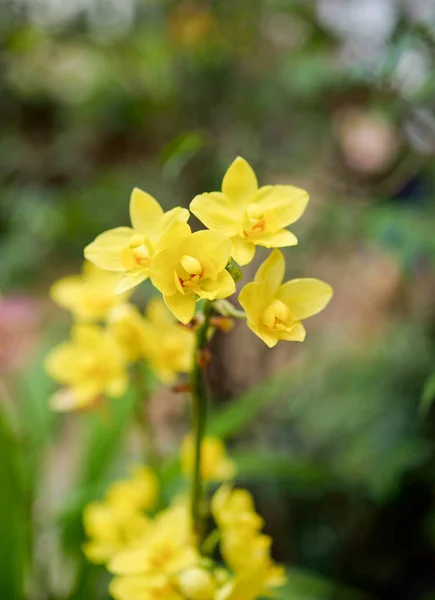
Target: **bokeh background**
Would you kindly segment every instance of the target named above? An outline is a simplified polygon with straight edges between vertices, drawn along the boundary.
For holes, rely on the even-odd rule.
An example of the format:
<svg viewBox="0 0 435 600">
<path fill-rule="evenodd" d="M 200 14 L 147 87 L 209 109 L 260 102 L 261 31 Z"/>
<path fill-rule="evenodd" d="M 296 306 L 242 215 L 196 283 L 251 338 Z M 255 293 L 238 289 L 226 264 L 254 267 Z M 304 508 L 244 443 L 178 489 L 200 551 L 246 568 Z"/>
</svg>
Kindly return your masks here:
<svg viewBox="0 0 435 600">
<path fill-rule="evenodd" d="M 128 224 L 128 197 L 134 184 L 150 192 L 166 207 L 188 204 L 198 192 L 218 189 L 224 171 L 236 155 L 243 155 L 255 168 L 261 183 L 292 183 L 310 190 L 311 202 L 304 218 L 293 227 L 301 243 L 287 252 L 288 277 L 315 276 L 334 284 L 335 296 L 327 311 L 309 321 L 307 342 L 268 349 L 242 325 L 214 342 L 210 379 L 215 417 L 209 429 L 226 438 L 239 466 L 239 482 L 250 488 L 273 536 L 275 558 L 289 566 L 289 582 L 279 598 L 293 600 L 433 600 L 435 596 L 435 420 L 430 408 L 435 391 L 435 1 L 429 0 L 41 0 L 0 0 L 0 596 L 6 600 L 92 600 L 109 598 L 104 570 L 86 565 L 82 555 L 81 507 L 89 500 L 98 498 L 108 483 L 125 471 L 137 449 L 130 396 L 94 414 L 57 417 L 48 410 L 47 400 L 54 387 L 41 366 L 47 349 L 67 335 L 69 318 L 50 302 L 47 291 L 56 277 L 80 271 L 83 247 L 105 228 Z M 177 487 L 177 448 L 189 420 L 185 397 L 157 388 L 152 403 L 152 420 L 162 456 L 167 458 L 167 484 Z M 134 298 L 142 306 L 152 290 L 144 283 Z"/>
</svg>

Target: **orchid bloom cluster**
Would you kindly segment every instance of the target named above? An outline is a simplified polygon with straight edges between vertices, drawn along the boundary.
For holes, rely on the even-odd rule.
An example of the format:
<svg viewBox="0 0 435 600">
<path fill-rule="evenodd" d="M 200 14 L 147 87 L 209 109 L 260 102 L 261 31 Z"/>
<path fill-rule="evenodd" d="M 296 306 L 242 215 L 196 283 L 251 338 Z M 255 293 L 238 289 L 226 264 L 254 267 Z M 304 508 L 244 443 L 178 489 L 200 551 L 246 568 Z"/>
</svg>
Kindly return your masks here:
<svg viewBox="0 0 435 600">
<path fill-rule="evenodd" d="M 163 598 L 170 600 L 251 600 L 272 591 L 284 582 L 284 570 L 275 564 L 270 556 L 271 539 L 262 533 L 263 520 L 255 511 L 252 497 L 246 490 L 234 488 L 230 482 L 223 483 L 212 496 L 210 517 L 214 524 L 203 544 L 201 553 L 192 542 L 188 499 L 183 495 L 175 498 L 167 508 L 156 512 L 159 498 L 157 477 L 149 467 L 142 466 L 134 468 L 129 479 L 117 481 L 107 490 L 104 500 L 89 504 L 84 511 L 84 526 L 88 539 L 83 548 L 88 560 L 96 564 L 102 564 L 114 575 L 109 590 L 115 600 L 156 600 Z M 227 456 L 222 442 L 218 438 L 205 437 L 201 468 L 206 482 L 230 480 L 234 475 L 236 470 L 234 463 Z M 183 443 L 182 460 L 184 473 L 190 476 L 192 465 L 189 456 L 190 439 L 186 438 Z M 222 560 L 217 562 L 214 558 L 218 546 Z"/>
<path fill-rule="evenodd" d="M 60 306 L 70 311 L 74 320 L 69 341 L 60 344 L 51 351 L 46 358 L 45 365 L 50 376 L 64 386 L 51 399 L 52 408 L 62 411 L 83 409 L 94 406 L 102 396 L 121 397 L 126 392 L 129 382 L 129 367 L 141 361 L 146 361 L 156 378 L 164 383 L 172 383 L 179 373 L 189 373 L 192 367 L 194 342 L 194 332 L 178 323 L 160 298 L 154 297 L 148 304 L 145 314 L 129 301 L 129 292 L 117 296 L 114 291 L 118 276 L 103 270 L 86 261 L 81 275 L 69 276 L 59 280 L 51 287 L 51 297 Z"/>
<path fill-rule="evenodd" d="M 45 359 L 48 373 L 64 387 L 51 398 L 53 407 L 64 411 L 94 406 L 101 396 L 121 397 L 129 386 L 129 371 L 144 362 L 162 383 L 172 383 L 180 372 L 189 374 L 189 382 L 177 388 L 191 393 L 192 427 L 180 446 L 181 468 L 190 481 L 189 495 L 176 496 L 165 506 L 161 499 L 159 473 L 146 466 L 136 467 L 129 478 L 113 483 L 102 501 L 88 505 L 84 514 L 84 527 L 88 539 L 83 549 L 89 561 L 105 565 L 114 576 L 109 591 L 115 600 L 252 600 L 269 595 L 285 581 L 284 570 L 271 559 L 271 539 L 262 532 L 263 522 L 248 491 L 233 487 L 236 468 L 220 439 L 206 436 L 207 394 L 204 370 L 210 360 L 209 341 L 217 327 L 228 332 L 235 318 L 245 319 L 249 328 L 271 348 L 281 341 L 303 341 L 306 333 L 302 321 L 324 309 L 332 295 L 332 288 L 321 280 L 309 278 L 285 281 L 285 259 L 279 248 L 297 244 L 297 238 L 286 228 L 300 218 L 307 207 L 308 193 L 290 185 L 259 186 L 253 169 L 240 156 L 231 164 L 223 179 L 221 191 L 201 194 L 191 201 L 190 210 L 207 229 L 191 232 L 188 209 L 176 207 L 166 213 L 150 194 L 135 188 L 130 199 L 131 227 L 120 227 L 104 232 L 85 248 L 86 263 L 82 275 L 63 278 L 53 285 L 50 295 L 57 304 L 71 312 L 74 322 L 69 340 L 54 348 Z M 239 292 L 238 299 L 243 311 L 226 300 L 236 292 L 236 284 L 243 276 L 240 269 L 252 261 L 258 245 L 272 250 L 255 275 Z M 162 296 L 152 298 L 144 315 L 129 301 L 133 289 L 148 278 Z M 210 482 L 224 482 L 210 498 Z M 150 428 L 144 428 L 144 434 L 152 442 Z"/>
<path fill-rule="evenodd" d="M 121 294 L 135 287 L 148 278 L 162 295 L 168 308 L 181 323 L 186 324 L 193 319 L 197 300 L 217 301 L 232 296 L 236 289 L 231 267 L 233 261 L 242 267 L 252 262 L 257 246 L 275 249 L 258 270 L 252 283 L 248 283 L 239 293 L 239 301 L 245 311 L 248 327 L 270 347 L 275 346 L 279 340 L 304 341 L 305 330 L 301 321 L 321 311 L 328 303 L 332 295 L 332 287 L 316 278 L 297 279 L 283 283 L 285 267 L 284 257 L 277 248 L 296 245 L 297 237 L 285 228 L 302 217 L 308 202 L 308 194 L 303 189 L 288 185 L 269 185 L 258 187 L 256 175 L 246 160 L 238 156 L 230 166 L 223 179 L 221 192 L 204 193 L 195 197 L 190 204 L 190 211 L 209 229 L 192 232 L 188 223 L 189 213 L 186 209 L 178 207 L 164 213 L 158 202 L 147 193 L 135 188 L 131 196 L 130 207 L 131 227 L 120 227 L 104 232 L 85 248 L 85 257 L 99 268 L 118 274 L 115 292 Z M 222 312 L 222 303 L 214 302 L 215 309 Z"/>
</svg>

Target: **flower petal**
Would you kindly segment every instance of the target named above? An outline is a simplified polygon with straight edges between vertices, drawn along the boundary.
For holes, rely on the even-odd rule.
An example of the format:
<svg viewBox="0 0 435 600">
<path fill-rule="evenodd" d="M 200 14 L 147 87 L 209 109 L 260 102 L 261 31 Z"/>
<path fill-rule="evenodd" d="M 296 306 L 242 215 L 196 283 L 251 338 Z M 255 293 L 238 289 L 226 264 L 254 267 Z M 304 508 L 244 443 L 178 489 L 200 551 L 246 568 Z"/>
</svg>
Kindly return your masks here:
<svg viewBox="0 0 435 600">
<path fill-rule="evenodd" d="M 190 210 L 208 229 L 221 232 L 229 236 L 233 236 L 237 234 L 238 230 L 238 223 L 242 216 L 229 198 L 225 194 L 218 192 L 199 194 L 194 198 L 190 204 Z"/>
<path fill-rule="evenodd" d="M 122 250 L 128 245 L 134 233 L 133 229 L 126 227 L 121 227 L 109 230 L 101 234 L 91 243 L 84 249 L 84 254 L 85 258 L 93 263 L 100 268 L 111 271 L 125 271 L 121 261 Z"/>
<path fill-rule="evenodd" d="M 195 311 L 195 296 L 192 294 L 187 295 L 183 295 L 178 292 L 174 294 L 169 296 L 164 296 L 165 303 L 169 309 L 175 316 L 178 320 L 184 324 L 186 324 L 191 321 L 194 315 Z"/>
<path fill-rule="evenodd" d="M 247 284 L 243 287 L 238 297 L 238 301 L 246 312 L 248 321 L 259 325 L 262 321 L 263 312 L 273 296 L 273 292 L 269 293 L 267 286 L 261 284 L 254 281 Z"/>
<path fill-rule="evenodd" d="M 191 235 L 191 231 L 190 226 L 186 223 L 182 221 L 174 220 L 167 226 L 164 232 L 161 236 L 158 242 L 157 247 L 157 251 L 172 248 L 178 248 L 184 240 L 185 241 Z"/>
<path fill-rule="evenodd" d="M 170 224 L 171 225 L 175 221 L 185 222 L 185 223 L 189 220 L 190 214 L 188 209 L 180 207 L 174 207 L 174 208 L 164 213 L 160 219 L 158 226 L 159 232 L 164 232 Z"/>
<path fill-rule="evenodd" d="M 288 185 L 276 185 L 272 186 L 265 186 L 259 189 L 255 197 L 255 201 L 261 209 L 274 211 L 280 228 L 286 227 L 300 218 L 305 210 L 309 200 L 309 196 L 307 192 L 300 188 Z"/>
<path fill-rule="evenodd" d="M 285 261 L 283 255 L 279 250 L 275 249 L 262 264 L 257 271 L 254 278 L 254 281 L 267 287 L 271 295 L 274 297 L 283 280 L 285 272 Z"/>
<path fill-rule="evenodd" d="M 269 348 L 276 346 L 278 342 L 278 338 L 275 332 L 272 331 L 263 327 L 258 326 L 250 321 L 248 319 L 247 324 L 248 326 L 254 334 L 264 341 Z"/>
<path fill-rule="evenodd" d="M 255 254 L 255 244 L 246 241 L 239 236 L 231 237 L 231 256 L 241 267 L 251 262 Z"/>
<path fill-rule="evenodd" d="M 173 294 L 177 291 L 174 282 L 174 273 L 179 260 L 179 252 L 175 249 L 165 249 L 160 251 L 155 255 L 152 263 L 150 276 L 153 284 L 162 294 L 167 295 Z"/>
<path fill-rule="evenodd" d="M 217 231 L 203 230 L 192 234 L 183 245 L 183 253 L 195 257 L 201 262 L 201 257 L 210 260 L 213 264 L 217 272 L 223 271 L 228 262 L 230 254 L 231 243 L 228 237 Z"/>
<path fill-rule="evenodd" d="M 235 283 L 233 279 L 229 273 L 225 269 L 219 273 L 216 280 L 208 280 L 204 282 L 201 286 L 201 290 L 205 292 L 204 297 L 209 297 L 208 293 L 209 294 L 215 292 L 212 299 L 218 299 L 225 298 L 234 294 L 236 290 Z M 198 291 L 198 295 L 201 297 L 202 295 L 200 291 Z"/>
<path fill-rule="evenodd" d="M 246 160 L 241 157 L 237 157 L 229 167 L 224 176 L 222 183 L 222 192 L 233 202 L 240 206 L 244 206 L 251 201 L 258 188 L 257 178 L 252 168 Z"/>
<path fill-rule="evenodd" d="M 120 295 L 137 286 L 147 279 L 149 276 L 149 270 L 137 270 L 128 272 L 124 275 L 122 277 L 115 287 L 115 294 Z"/>
<path fill-rule="evenodd" d="M 51 287 L 49 293 L 51 299 L 60 307 L 73 311 L 76 303 L 76 299 L 82 291 L 83 283 L 80 275 L 73 275 L 64 277 L 55 282 Z"/>
<path fill-rule="evenodd" d="M 306 335 L 306 331 L 304 327 L 301 322 L 296 322 L 293 326 L 289 332 L 283 331 L 277 332 L 277 336 L 279 340 L 291 341 L 304 342 Z"/>
<path fill-rule="evenodd" d="M 298 241 L 295 235 L 291 232 L 285 229 L 281 229 L 273 233 L 265 234 L 255 240 L 254 243 L 261 246 L 268 248 L 272 248 L 292 246 L 297 245 Z"/>
<path fill-rule="evenodd" d="M 159 203 L 148 193 L 138 188 L 134 188 L 130 198 L 130 217 L 132 226 L 135 231 L 144 234 L 152 234 L 157 227 L 159 221 L 163 214 L 163 211 Z"/>
<path fill-rule="evenodd" d="M 330 300 L 333 294 L 332 286 L 320 280 L 312 278 L 290 280 L 280 287 L 277 297 L 288 306 L 292 314 L 293 318 L 297 321 L 304 319 L 316 314 L 326 307 Z"/>
<path fill-rule="evenodd" d="M 151 322 L 154 326 L 158 327 L 162 327 L 171 326 L 174 322 L 173 317 L 168 310 L 161 298 L 156 296 L 150 299 L 147 306 L 146 311 L 146 316 L 147 320 Z"/>
</svg>

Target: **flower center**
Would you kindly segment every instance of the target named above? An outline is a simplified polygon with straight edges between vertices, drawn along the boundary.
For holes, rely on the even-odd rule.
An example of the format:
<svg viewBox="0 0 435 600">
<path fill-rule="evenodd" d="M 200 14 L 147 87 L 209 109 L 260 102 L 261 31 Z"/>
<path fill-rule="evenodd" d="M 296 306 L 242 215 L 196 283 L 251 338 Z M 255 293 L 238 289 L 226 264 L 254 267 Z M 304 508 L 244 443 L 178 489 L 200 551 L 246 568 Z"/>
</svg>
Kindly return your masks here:
<svg viewBox="0 0 435 600">
<path fill-rule="evenodd" d="M 200 262 L 195 258 L 189 255 L 183 255 L 180 261 L 180 264 L 189 275 L 200 275 L 202 271 L 202 266 Z"/>
<path fill-rule="evenodd" d="M 274 211 L 265 211 L 255 203 L 251 203 L 246 209 L 245 223 L 243 229 L 243 234 L 245 238 L 253 238 L 260 237 L 265 234 L 274 233 L 278 228 L 277 220 Z"/>
<path fill-rule="evenodd" d="M 269 329 L 282 330 L 287 330 L 291 325 L 293 321 L 292 317 L 288 308 L 283 302 L 275 298 L 263 311 L 262 320 L 263 325 Z"/>
<path fill-rule="evenodd" d="M 138 270 L 150 267 L 151 259 L 153 252 L 152 246 L 147 238 L 138 234 L 134 234 L 131 239 L 128 246 L 123 249 L 121 256 L 121 260 L 122 264 L 127 271 Z"/>
<path fill-rule="evenodd" d="M 180 292 L 184 294 L 187 292 L 192 293 L 198 285 L 203 275 L 203 266 L 199 260 L 189 255 L 183 255 L 180 260 L 180 265 L 181 269 L 177 269 L 178 272 L 175 273 L 175 285 Z"/>
</svg>

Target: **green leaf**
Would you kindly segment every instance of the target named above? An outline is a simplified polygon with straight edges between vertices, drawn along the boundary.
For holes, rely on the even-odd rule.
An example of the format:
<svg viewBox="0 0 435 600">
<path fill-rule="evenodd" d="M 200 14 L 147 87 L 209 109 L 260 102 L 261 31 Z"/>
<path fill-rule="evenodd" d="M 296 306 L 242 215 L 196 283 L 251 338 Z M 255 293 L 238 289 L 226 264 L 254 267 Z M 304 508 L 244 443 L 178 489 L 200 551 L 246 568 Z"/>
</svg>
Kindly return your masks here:
<svg viewBox="0 0 435 600">
<path fill-rule="evenodd" d="M 423 417 L 427 416 L 435 398 L 435 373 L 433 373 L 426 382 L 423 391 L 419 408 L 419 414 Z"/>
<path fill-rule="evenodd" d="M 238 467 L 237 475 L 244 479 L 254 480 L 259 479 L 263 482 L 271 479 L 294 491 L 308 491 L 319 493 L 331 488 L 336 488 L 339 480 L 332 474 L 328 468 L 303 457 L 292 456 L 287 453 L 278 454 L 272 453 L 245 452 L 232 455 Z"/>
</svg>

